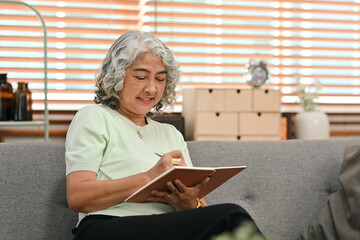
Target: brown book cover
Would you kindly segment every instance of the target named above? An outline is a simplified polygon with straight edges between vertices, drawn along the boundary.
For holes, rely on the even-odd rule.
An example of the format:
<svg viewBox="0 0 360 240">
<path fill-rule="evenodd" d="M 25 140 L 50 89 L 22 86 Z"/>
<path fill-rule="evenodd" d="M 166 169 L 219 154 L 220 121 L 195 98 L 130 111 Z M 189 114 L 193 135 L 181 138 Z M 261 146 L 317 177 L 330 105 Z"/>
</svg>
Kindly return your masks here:
<svg viewBox="0 0 360 240">
<path fill-rule="evenodd" d="M 207 185 L 203 188 L 201 190 L 198 197 L 202 198 L 218 187 L 237 174 L 246 168 L 246 166 L 218 167 L 219 168 L 196 167 L 188 167 L 174 166 L 174 167 L 165 172 L 138 190 L 126 199 L 125 202 L 135 202 L 140 203 L 147 202 L 147 200 L 151 195 L 151 191 L 155 190 L 160 191 L 168 192 L 169 190 L 165 183 L 178 179 L 185 185 L 189 187 L 194 186 L 198 184 L 207 177 L 211 175 L 211 177 Z"/>
</svg>

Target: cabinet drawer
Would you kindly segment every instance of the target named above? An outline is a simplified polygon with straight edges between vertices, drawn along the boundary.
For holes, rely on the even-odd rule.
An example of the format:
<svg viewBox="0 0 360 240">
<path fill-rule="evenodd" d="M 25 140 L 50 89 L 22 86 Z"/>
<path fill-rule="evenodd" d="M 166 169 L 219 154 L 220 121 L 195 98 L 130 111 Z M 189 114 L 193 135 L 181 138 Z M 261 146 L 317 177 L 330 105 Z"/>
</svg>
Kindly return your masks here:
<svg viewBox="0 0 360 240">
<path fill-rule="evenodd" d="M 197 141 L 238 141 L 238 136 L 234 135 L 199 135 L 195 137 L 196 142 Z"/>
<path fill-rule="evenodd" d="M 238 122 L 237 113 L 217 112 L 199 112 L 196 114 L 195 127 L 195 135 L 236 135 L 237 131 Z"/>
<path fill-rule="evenodd" d="M 280 91 L 276 90 L 262 89 L 254 89 L 253 92 L 253 111 L 260 112 L 265 112 L 263 111 L 270 112 L 280 112 Z"/>
<path fill-rule="evenodd" d="M 277 135 L 241 135 L 243 136 L 237 135 L 197 135 L 194 140 L 197 141 L 272 141 L 281 140 L 281 136 Z"/>
<path fill-rule="evenodd" d="M 252 109 L 252 90 L 250 89 L 228 89 L 224 90 L 224 99 L 225 111 L 251 111 Z"/>
<path fill-rule="evenodd" d="M 224 109 L 224 90 L 222 89 L 197 89 L 196 91 L 195 104 L 195 109 L 198 111 L 220 111 Z"/>
<path fill-rule="evenodd" d="M 280 113 L 276 113 L 253 112 L 249 113 L 239 113 L 239 134 L 242 135 L 280 135 L 281 121 L 281 117 Z"/>
<path fill-rule="evenodd" d="M 240 139 L 242 141 L 270 141 L 281 140 L 281 136 L 279 135 L 242 135 Z"/>
</svg>

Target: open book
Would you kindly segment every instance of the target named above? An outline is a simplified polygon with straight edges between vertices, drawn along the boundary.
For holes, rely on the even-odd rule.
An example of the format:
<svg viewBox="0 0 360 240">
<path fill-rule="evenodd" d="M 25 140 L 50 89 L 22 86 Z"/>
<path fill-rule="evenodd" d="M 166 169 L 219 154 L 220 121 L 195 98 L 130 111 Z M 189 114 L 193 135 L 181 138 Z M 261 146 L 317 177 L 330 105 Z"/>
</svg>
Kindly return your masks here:
<svg viewBox="0 0 360 240">
<path fill-rule="evenodd" d="M 151 191 L 155 190 L 160 191 L 168 192 L 169 190 L 165 183 L 178 179 L 185 185 L 189 187 L 194 186 L 198 184 L 207 177 L 211 177 L 207 185 L 201 189 L 198 197 L 202 198 L 215 189 L 240 172 L 246 168 L 246 166 L 218 167 L 219 168 L 196 167 L 190 167 L 174 166 L 138 190 L 130 196 L 124 201 L 129 202 L 135 202 L 140 203 L 147 202 L 148 197 L 152 196 Z"/>
</svg>

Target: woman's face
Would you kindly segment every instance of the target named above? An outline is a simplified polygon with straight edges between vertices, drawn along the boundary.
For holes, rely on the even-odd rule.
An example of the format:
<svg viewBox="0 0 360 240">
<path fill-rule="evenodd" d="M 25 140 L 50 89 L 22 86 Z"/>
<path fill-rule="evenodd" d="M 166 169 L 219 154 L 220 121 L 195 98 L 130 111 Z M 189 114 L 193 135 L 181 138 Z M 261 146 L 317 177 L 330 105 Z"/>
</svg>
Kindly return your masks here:
<svg viewBox="0 0 360 240">
<path fill-rule="evenodd" d="M 124 115 L 131 119 L 134 118 L 139 117 L 143 118 L 161 99 L 166 85 L 166 68 L 162 61 L 157 55 L 150 51 L 148 51 L 138 56 L 138 58 L 125 72 L 123 89 L 118 92 L 120 99 L 120 104 L 119 111 Z"/>
</svg>

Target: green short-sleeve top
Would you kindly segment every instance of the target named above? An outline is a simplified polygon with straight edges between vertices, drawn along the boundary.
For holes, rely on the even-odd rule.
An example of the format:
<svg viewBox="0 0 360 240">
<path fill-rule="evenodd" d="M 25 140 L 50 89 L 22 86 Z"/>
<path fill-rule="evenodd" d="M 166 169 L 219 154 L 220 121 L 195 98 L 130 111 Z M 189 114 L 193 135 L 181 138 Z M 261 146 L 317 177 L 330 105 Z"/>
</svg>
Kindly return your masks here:
<svg viewBox="0 0 360 240">
<path fill-rule="evenodd" d="M 166 153 L 175 150 L 181 150 L 188 166 L 192 166 L 186 143 L 181 134 L 175 127 L 169 124 L 160 123 L 147 118 L 147 125 L 140 127 L 136 125 L 130 120 L 116 111 L 102 105 L 91 105 L 83 108 L 78 111 L 71 123 L 67 134 L 65 146 L 66 150 L 65 158 L 66 164 L 66 174 L 76 171 L 85 170 L 96 172 L 98 180 L 107 180 L 121 178 L 147 171 L 155 165 L 159 159 L 155 152 Z M 164 213 L 174 211 L 172 207 L 167 204 L 154 202 L 150 203 L 131 203 L 123 202 L 109 208 L 88 214 L 100 214 L 118 216 L 147 215 Z M 80 213 L 79 218 L 82 219 L 86 214 Z M 138 134 L 142 134 L 142 139 Z"/>
</svg>

